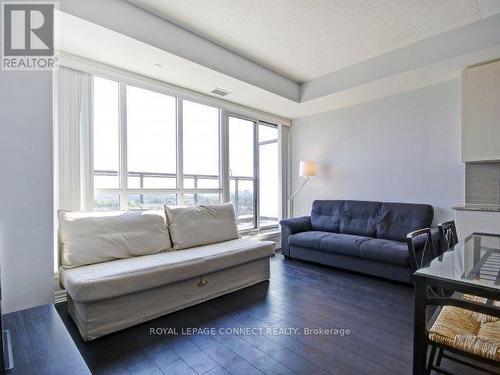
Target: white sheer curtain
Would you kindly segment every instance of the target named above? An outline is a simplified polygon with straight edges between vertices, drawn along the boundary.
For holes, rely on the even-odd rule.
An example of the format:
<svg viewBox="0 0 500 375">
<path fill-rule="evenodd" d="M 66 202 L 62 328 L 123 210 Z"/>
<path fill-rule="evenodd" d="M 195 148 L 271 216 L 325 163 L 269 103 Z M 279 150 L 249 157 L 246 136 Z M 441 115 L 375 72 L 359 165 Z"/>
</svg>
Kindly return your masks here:
<svg viewBox="0 0 500 375">
<path fill-rule="evenodd" d="M 90 157 L 91 153 L 87 152 L 82 153 L 81 150 L 87 150 L 91 147 L 92 83 L 91 75 L 80 71 L 64 67 L 60 67 L 56 73 L 54 107 L 55 121 L 55 192 L 55 210 L 61 209 L 74 210 L 83 210 L 88 208 L 93 197 L 87 196 L 89 191 L 88 187 L 91 183 L 90 168 L 91 162 Z M 89 155 L 86 160 L 82 155 Z"/>
<path fill-rule="evenodd" d="M 291 181 L 290 174 L 290 130 L 288 126 L 283 125 L 279 125 L 279 142 L 280 164 L 280 183 L 281 198 L 280 213 L 281 215 L 280 219 L 287 218 L 291 216 L 289 204 L 290 186 Z"/>
</svg>

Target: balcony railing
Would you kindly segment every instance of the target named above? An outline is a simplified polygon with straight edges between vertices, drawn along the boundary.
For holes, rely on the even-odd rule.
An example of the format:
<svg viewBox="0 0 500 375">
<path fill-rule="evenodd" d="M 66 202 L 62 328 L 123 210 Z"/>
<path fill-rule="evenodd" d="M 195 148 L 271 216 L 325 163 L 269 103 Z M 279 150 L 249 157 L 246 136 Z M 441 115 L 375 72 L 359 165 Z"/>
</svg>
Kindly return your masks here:
<svg viewBox="0 0 500 375">
<path fill-rule="evenodd" d="M 230 176 L 230 199 L 233 203 L 235 208 L 235 212 L 240 229 L 250 229 L 255 227 L 254 191 L 244 190 L 240 191 L 240 181 L 254 181 L 254 177 L 238 176 Z M 219 194 L 218 202 L 220 202 L 220 188 L 218 183 L 216 187 L 199 186 L 203 180 L 210 180 L 219 181 L 219 176 L 215 175 L 193 174 L 184 174 L 184 189 L 190 192 L 183 192 L 184 195 L 193 194 L 193 199 L 192 204 L 207 203 L 203 201 L 203 196 L 209 194 Z M 146 188 L 151 191 L 171 191 L 174 195 L 181 192 L 177 187 L 176 179 L 177 175 L 173 173 L 143 172 L 128 171 L 128 178 L 138 178 L 138 188 L 129 188 L 134 194 L 138 194 L 140 205 L 144 204 L 144 194 L 136 191 L 145 188 L 145 180 L 150 178 L 165 179 L 171 179 L 173 183 L 171 188 Z M 111 170 L 94 170 L 94 176 L 111 177 L 119 177 L 119 172 Z M 276 224 L 279 219 L 276 217 L 260 216 L 261 227 Z M 192 192 L 194 189 L 207 190 L 203 192 Z M 193 180 L 187 186 L 186 181 Z M 212 190 L 214 192 L 207 192 Z"/>
</svg>

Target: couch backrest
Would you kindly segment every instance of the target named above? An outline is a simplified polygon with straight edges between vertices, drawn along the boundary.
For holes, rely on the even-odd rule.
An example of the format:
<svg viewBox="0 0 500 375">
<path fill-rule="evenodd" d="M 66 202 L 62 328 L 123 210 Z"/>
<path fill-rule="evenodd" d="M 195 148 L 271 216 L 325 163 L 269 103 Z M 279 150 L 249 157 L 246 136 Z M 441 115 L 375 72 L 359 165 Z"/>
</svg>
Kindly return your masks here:
<svg viewBox="0 0 500 375">
<path fill-rule="evenodd" d="M 313 230 L 326 231 L 330 232 L 352 234 L 374 237 L 376 232 L 375 226 L 373 224 L 373 220 L 376 216 L 380 205 L 380 202 L 351 201 L 338 200 L 318 200 L 313 202 L 313 206 L 311 214 L 311 222 Z"/>
<path fill-rule="evenodd" d="M 351 234 L 398 241 L 404 241 L 408 233 L 415 230 L 430 226 L 433 219 L 433 210 L 432 206 L 425 204 L 397 203 L 342 200 L 315 200 L 313 204 L 311 215 L 312 230 Z"/>
<path fill-rule="evenodd" d="M 181 207 L 183 206 L 165 206 L 167 221 L 174 249 L 177 250 L 221 242 L 236 239 L 239 237 L 234 208 L 231 202 L 224 204 L 204 205 Z"/>
<path fill-rule="evenodd" d="M 382 206 L 377 227 L 377 237 L 380 238 L 399 241 L 405 241 L 407 233 L 420 229 L 430 227 L 432 223 L 434 213 L 432 205 L 422 204 L 396 203 L 383 203 Z"/>
<path fill-rule="evenodd" d="M 164 210 L 153 210 L 149 211 L 111 211 L 81 212 L 59 211 L 59 236 L 61 256 L 61 265 L 66 268 L 71 268 L 118 259 L 136 256 L 154 254 L 172 249 Z"/>
</svg>

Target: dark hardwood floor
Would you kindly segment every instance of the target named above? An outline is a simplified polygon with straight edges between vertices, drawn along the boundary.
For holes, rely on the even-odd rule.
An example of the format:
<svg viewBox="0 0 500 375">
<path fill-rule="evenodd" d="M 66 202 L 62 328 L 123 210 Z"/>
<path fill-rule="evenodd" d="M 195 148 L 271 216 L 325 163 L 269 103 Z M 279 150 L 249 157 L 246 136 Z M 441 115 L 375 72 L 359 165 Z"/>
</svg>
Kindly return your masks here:
<svg viewBox="0 0 500 375">
<path fill-rule="evenodd" d="M 67 314 L 65 304 L 58 304 L 57 309 L 69 330 L 91 371 L 95 374 L 205 374 L 209 375 L 230 374 L 238 375 L 249 374 L 306 374 L 310 375 L 333 374 L 411 374 L 412 358 L 413 289 L 409 286 L 349 272 L 293 260 L 287 262 L 278 253 L 271 261 L 271 280 L 216 299 L 87 343 L 82 342 L 75 326 Z M 443 359 L 443 365 L 457 374 L 475 374 L 471 370 Z M 324 328 L 350 330 L 350 334 L 335 332 L 306 335 L 305 329 Z M 216 334 L 184 334 L 188 328 L 204 328 L 213 330 Z M 179 334 L 150 334 L 150 329 L 172 328 Z M 229 335 L 231 328 L 240 330 Z M 245 333 L 244 329 L 255 329 Z"/>
</svg>

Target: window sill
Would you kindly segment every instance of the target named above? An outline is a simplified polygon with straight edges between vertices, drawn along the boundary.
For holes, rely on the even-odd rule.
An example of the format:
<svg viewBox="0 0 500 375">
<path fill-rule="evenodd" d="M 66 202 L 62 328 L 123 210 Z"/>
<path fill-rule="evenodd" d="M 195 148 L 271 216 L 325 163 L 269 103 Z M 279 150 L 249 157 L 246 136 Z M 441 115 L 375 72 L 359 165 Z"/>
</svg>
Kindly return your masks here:
<svg viewBox="0 0 500 375">
<path fill-rule="evenodd" d="M 249 238 L 257 240 L 268 241 L 276 242 L 275 243 L 276 250 L 281 248 L 281 231 L 277 228 L 268 228 L 270 229 L 260 231 L 241 233 L 240 234 L 242 238 Z"/>
</svg>

